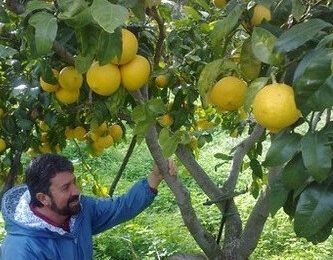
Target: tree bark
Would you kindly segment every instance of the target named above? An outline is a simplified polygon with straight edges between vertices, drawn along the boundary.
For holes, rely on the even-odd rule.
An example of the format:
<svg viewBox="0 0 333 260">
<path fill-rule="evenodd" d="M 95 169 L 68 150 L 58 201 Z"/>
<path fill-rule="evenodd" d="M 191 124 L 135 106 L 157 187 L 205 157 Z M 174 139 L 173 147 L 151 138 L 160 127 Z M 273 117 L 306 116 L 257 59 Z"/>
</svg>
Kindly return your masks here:
<svg viewBox="0 0 333 260">
<path fill-rule="evenodd" d="M 151 154 L 153 157 L 157 166 L 160 169 L 165 181 L 175 196 L 178 205 L 182 215 L 183 220 L 189 231 L 200 247 L 209 258 L 210 259 L 221 259 L 221 248 L 216 242 L 214 238 L 200 223 L 192 206 L 189 192 L 175 176 L 170 176 L 168 173 L 168 166 L 167 162 L 162 153 L 161 148 L 158 143 L 157 132 L 155 126 L 152 126 L 149 130 L 146 137 L 146 142 Z"/>
<path fill-rule="evenodd" d="M 261 194 L 254 207 L 248 219 L 242 235 L 240 244 L 239 253 L 242 259 L 247 259 L 257 246 L 259 240 L 264 226 L 267 219 L 269 215 L 269 198 L 272 191 L 271 186 L 277 179 L 281 177 L 282 173 L 282 167 L 275 167 L 270 169 L 269 174 L 269 178 L 268 185 L 265 191 L 261 193 Z"/>
</svg>

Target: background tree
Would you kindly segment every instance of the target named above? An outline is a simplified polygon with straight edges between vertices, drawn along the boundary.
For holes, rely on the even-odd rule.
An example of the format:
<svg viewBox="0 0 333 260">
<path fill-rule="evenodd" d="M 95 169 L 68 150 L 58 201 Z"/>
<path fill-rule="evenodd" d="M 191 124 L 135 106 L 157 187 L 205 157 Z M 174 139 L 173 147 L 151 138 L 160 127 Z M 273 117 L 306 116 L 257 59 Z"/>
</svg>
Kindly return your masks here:
<svg viewBox="0 0 333 260">
<path fill-rule="evenodd" d="M 281 207 L 293 220 L 295 233 L 316 244 L 327 239 L 333 227 L 332 198 L 332 130 L 331 115 L 333 82 L 332 77 L 332 20 L 333 6 L 331 1 L 302 1 L 298 0 L 268 1 L 214 1 L 214 5 L 202 0 L 175 2 L 142 1 L 138 0 L 112 1 L 103 0 L 13 1 L 1 2 L 0 15 L 1 29 L 0 38 L 1 79 L 0 90 L 1 138 L 0 143 L 3 192 L 22 179 L 21 155 L 61 151 L 70 138 L 96 156 L 122 139 L 127 129 L 132 128 L 133 137 L 123 169 L 136 141 L 145 141 L 156 163 L 163 173 L 167 172 L 166 158 L 175 154 L 209 199 L 206 204 L 215 204 L 221 212 L 221 223 L 218 237 L 213 236 L 200 221 L 190 200 L 190 192 L 180 179 L 165 175 L 166 182 L 175 196 L 185 224 L 199 246 L 210 259 L 245 259 L 254 251 L 269 213 L 273 216 Z M 228 131 L 234 136 L 242 135 L 245 139 L 229 153 L 222 152 L 214 155 L 222 161 L 233 160 L 229 175 L 222 187 L 217 186 L 196 161 L 196 151 L 213 139 L 212 132 L 217 129 Z M 245 155 L 250 161 L 249 166 L 253 173 L 249 190 L 257 201 L 248 219 L 241 219 L 234 198 L 247 191 L 236 190 L 239 174 L 245 166 Z M 97 195 L 106 195 L 107 191 L 97 181 L 92 188 Z M 263 154 L 263 141 L 271 142 L 267 154 Z M 114 191 L 115 181 L 109 192 Z"/>
</svg>

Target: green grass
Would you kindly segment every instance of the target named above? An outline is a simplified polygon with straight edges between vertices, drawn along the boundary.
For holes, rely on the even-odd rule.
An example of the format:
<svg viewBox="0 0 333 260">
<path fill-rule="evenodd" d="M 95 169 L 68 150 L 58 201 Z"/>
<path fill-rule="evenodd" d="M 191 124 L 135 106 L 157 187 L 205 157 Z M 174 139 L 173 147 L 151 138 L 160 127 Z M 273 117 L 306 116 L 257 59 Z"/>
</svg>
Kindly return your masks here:
<svg viewBox="0 0 333 260">
<path fill-rule="evenodd" d="M 164 258 L 176 252 L 196 253 L 202 253 L 184 225 L 173 195 L 166 185 L 162 184 L 159 189 L 159 194 L 152 205 L 133 220 L 127 222 L 94 237 L 94 253 L 96 259 L 151 259 Z M 323 243 L 315 245 L 295 236 L 291 222 L 286 215 L 280 210 L 275 217 L 268 219 L 257 248 L 249 259 L 333 259 L 333 241 L 332 237 Z M 97 175 L 99 182 L 106 186 L 110 185 L 119 167 L 129 144 L 123 143 L 114 148 L 110 149 L 100 157 L 93 157 L 83 154 L 85 164 L 80 163 L 80 154 L 75 150 L 75 146 L 70 146 L 65 150 L 65 154 L 74 159 L 76 174 L 83 177 L 85 181 L 83 189 L 84 193 L 92 194 L 91 189 L 94 181 L 92 174 Z M 227 177 L 231 164 L 225 164 L 216 171 L 213 167 L 221 161 L 211 155 L 218 152 L 227 153 L 240 140 L 227 138 L 222 134 L 217 134 L 213 142 L 206 145 L 199 155 L 198 161 L 216 183 L 221 186 Z M 209 231 L 216 235 L 219 229 L 220 213 L 216 206 L 202 206 L 207 198 L 183 167 L 179 167 L 179 177 L 187 188 L 191 191 L 191 197 L 193 205 L 201 221 Z M 125 193 L 135 181 L 148 175 L 152 167 L 152 159 L 145 145 L 141 144 L 136 147 L 116 190 L 115 195 Z M 256 200 L 247 192 L 236 199 L 243 221 L 247 218 Z M 241 173 L 237 190 L 241 190 L 251 185 L 251 174 L 248 169 Z M 3 229 L 0 229 L 0 235 L 3 234 Z M 89 171 L 85 165 L 89 165 Z"/>
</svg>

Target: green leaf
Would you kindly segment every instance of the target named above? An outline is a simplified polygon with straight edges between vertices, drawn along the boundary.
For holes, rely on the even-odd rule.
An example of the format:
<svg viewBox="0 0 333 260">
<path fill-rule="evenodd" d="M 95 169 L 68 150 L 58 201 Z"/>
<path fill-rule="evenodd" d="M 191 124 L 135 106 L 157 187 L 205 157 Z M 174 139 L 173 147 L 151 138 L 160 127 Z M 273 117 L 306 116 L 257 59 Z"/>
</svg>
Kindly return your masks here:
<svg viewBox="0 0 333 260">
<path fill-rule="evenodd" d="M 262 168 L 258 160 L 256 159 L 251 159 L 250 162 L 250 167 L 252 171 L 253 175 L 255 175 L 257 177 L 261 179 L 263 178 L 263 173 Z"/>
<path fill-rule="evenodd" d="M 324 104 L 330 104 L 330 96 L 320 94 L 321 91 L 325 92 L 330 91 L 330 80 L 326 81 L 332 75 L 331 67 L 331 63 L 333 56 L 333 50 L 329 49 L 316 49 L 309 52 L 302 60 L 299 64 L 294 74 L 293 84 L 295 92 L 295 98 L 298 108 L 305 114 L 309 113 L 310 110 L 318 111 L 322 110 Z M 327 84 L 326 87 L 322 85 Z"/>
<path fill-rule="evenodd" d="M 116 28 L 125 24 L 126 20 L 127 20 L 129 15 L 127 9 L 122 6 L 112 4 L 106 0 L 94 0 L 92 5 L 91 6 L 91 12 L 94 19 L 104 30 L 110 33 L 113 33 Z"/>
<path fill-rule="evenodd" d="M 179 133 L 171 134 L 167 128 L 162 128 L 162 129 L 159 134 L 159 143 L 161 146 L 164 157 L 168 157 L 167 158 L 174 154 L 176 150 L 178 145 L 181 141 L 181 139 Z"/>
<path fill-rule="evenodd" d="M 47 3 L 43 1 L 37 0 L 31 0 L 33 1 L 28 1 L 26 7 L 25 11 L 23 15 L 24 17 L 35 10 L 42 9 L 46 9 L 52 11 L 53 7 L 50 3 Z"/>
<path fill-rule="evenodd" d="M 58 17 L 60 19 L 69 19 L 73 17 L 81 12 L 88 7 L 88 3 L 84 0 L 57 0 L 59 12 Z"/>
<path fill-rule="evenodd" d="M 12 48 L 8 46 L 5 46 L 0 44 L 0 58 L 2 59 L 6 59 L 11 57 L 18 53 L 18 51 L 17 50 Z"/>
<path fill-rule="evenodd" d="M 308 41 L 312 39 L 323 29 L 328 27 L 332 27 L 333 25 L 326 22 L 320 19 L 311 19 L 303 23 L 298 24 L 292 27 L 287 31 L 286 31 L 279 37 L 275 46 L 278 51 L 283 52 L 288 52 L 295 49 L 299 47 Z"/>
<path fill-rule="evenodd" d="M 295 18 L 297 22 L 298 21 L 301 19 L 307 8 L 307 6 L 303 4 L 301 0 L 292 0 L 292 14 L 294 18 Z"/>
<path fill-rule="evenodd" d="M 276 179 L 269 188 L 269 198 L 268 196 L 269 204 L 269 213 L 270 211 L 272 217 L 276 214 L 279 209 L 284 205 L 287 200 L 289 192 L 289 190 L 285 188 L 285 187 L 282 182 L 282 178 L 280 177 Z"/>
<path fill-rule="evenodd" d="M 59 19 L 63 20 L 67 23 L 66 24 L 74 28 L 82 28 L 89 24 L 93 22 L 93 17 L 92 17 L 90 8 L 86 8 L 79 12 L 79 13 L 68 17 L 64 15 L 62 16 L 58 15 L 61 17 Z"/>
<path fill-rule="evenodd" d="M 0 5 L 0 23 L 5 23 L 9 22 L 9 17 L 7 13 L 8 12 L 6 12 L 4 7 Z"/>
<path fill-rule="evenodd" d="M 226 154 L 221 153 L 217 153 L 213 155 L 215 156 L 214 157 L 218 159 L 229 161 L 234 157 Z"/>
<path fill-rule="evenodd" d="M 264 87 L 267 83 L 269 79 L 268 77 L 260 77 L 251 82 L 251 83 L 248 88 L 245 95 L 244 108 L 244 109 L 246 112 L 250 112 L 253 101 L 258 91 Z"/>
<path fill-rule="evenodd" d="M 121 30 L 115 30 L 115 32 L 113 33 L 109 33 L 105 31 L 102 31 L 98 43 L 97 56 L 98 62 L 99 60 L 100 65 L 104 65 L 108 63 L 115 57 L 119 57 L 121 56 L 122 48 L 122 43 Z"/>
<path fill-rule="evenodd" d="M 331 233 L 332 224 L 328 225 L 332 220 L 333 216 L 333 188 L 332 181 L 330 178 L 329 180 L 320 184 L 314 182 L 305 189 L 300 196 L 296 209 L 294 220 L 294 229 L 297 235 L 306 238 L 310 240 L 317 234 L 326 230 L 328 228 Z"/>
<path fill-rule="evenodd" d="M 91 65 L 94 59 L 94 57 L 90 55 L 91 56 L 83 56 L 80 54 L 75 57 L 75 68 L 82 74 L 87 72 Z"/>
<path fill-rule="evenodd" d="M 316 245 L 317 244 L 321 242 L 323 242 L 331 235 L 333 226 L 333 218 L 324 226 L 315 234 L 311 236 L 307 237 L 307 241 L 311 242 Z"/>
<path fill-rule="evenodd" d="M 210 9 L 210 8 L 206 1 L 204 0 L 194 0 L 194 2 L 201 6 L 203 8 L 207 11 L 211 10 Z"/>
<path fill-rule="evenodd" d="M 186 16 L 194 20 L 195 21 L 200 20 L 201 18 L 201 17 L 198 11 L 196 11 L 193 7 L 184 5 L 183 8 L 183 10 Z"/>
<path fill-rule="evenodd" d="M 126 100 L 128 93 L 124 88 L 118 88 L 118 90 L 117 91 L 107 98 L 106 104 L 111 114 L 116 114 L 123 106 Z"/>
<path fill-rule="evenodd" d="M 332 153 L 330 146 L 328 146 L 329 140 L 327 136 L 322 133 L 315 132 L 315 133 L 308 132 L 301 140 L 301 149 L 304 163 L 305 167 L 309 170 L 309 174 L 316 180 L 320 182 L 324 180 L 329 176 L 331 167 Z"/>
<path fill-rule="evenodd" d="M 49 61 L 45 60 L 41 60 L 40 63 L 40 71 L 41 71 L 40 75 L 44 81 L 50 84 L 57 84 L 58 82 L 57 78 L 55 77 L 51 67 L 49 63 Z"/>
<path fill-rule="evenodd" d="M 165 106 L 162 100 L 160 99 L 150 99 L 146 104 L 147 108 L 153 115 L 157 116 L 165 113 L 166 111 Z"/>
<path fill-rule="evenodd" d="M 284 24 L 285 24 L 288 19 L 292 9 L 292 5 L 291 0 L 280 0 L 278 1 L 272 1 L 272 7 L 271 5 L 272 15 L 272 20 L 271 22 L 275 24 L 280 26 Z"/>
<path fill-rule="evenodd" d="M 222 20 L 217 21 L 211 34 L 212 43 L 216 46 L 221 44 L 221 41 L 229 35 L 232 30 L 236 27 L 242 14 L 245 9 L 243 5 L 239 4 L 234 6 L 234 7 L 226 17 Z"/>
<path fill-rule="evenodd" d="M 274 47 L 276 42 L 276 38 L 272 33 L 265 29 L 260 27 L 255 27 L 253 31 L 251 40 L 252 46 L 252 50 L 255 57 L 262 62 L 269 64 L 275 65 L 281 63 L 282 59 L 283 61 L 283 56 L 279 53 L 274 52 Z"/>
<path fill-rule="evenodd" d="M 246 80 L 253 80 L 257 78 L 258 78 L 261 68 L 261 62 L 255 58 L 255 57 L 252 50 L 252 44 L 250 39 L 248 39 L 243 43 L 240 56 L 240 67 L 242 75 Z"/>
<path fill-rule="evenodd" d="M 207 97 L 208 93 L 211 88 L 215 83 L 218 76 L 220 75 L 222 67 L 224 60 L 222 59 L 218 59 L 206 64 L 201 73 L 198 82 L 198 89 L 201 96 L 203 98 L 204 106 L 208 104 Z"/>
<path fill-rule="evenodd" d="M 80 46 L 81 52 L 81 56 L 84 57 L 94 57 L 97 51 L 98 44 L 98 40 L 102 31 L 102 29 L 96 26 L 90 25 L 86 26 L 86 27 L 76 30 L 76 37 Z"/>
<path fill-rule="evenodd" d="M 263 165 L 268 166 L 278 166 L 283 164 L 288 161 L 293 157 L 296 152 L 300 150 L 300 145 L 301 135 L 296 133 L 281 132 L 273 139 L 266 155 L 265 161 L 264 161 Z"/>
<path fill-rule="evenodd" d="M 58 27 L 56 18 L 52 15 L 48 13 L 42 12 L 41 12 L 34 14 L 29 20 L 29 24 L 33 26 L 35 29 L 35 40 L 37 55 L 44 55 L 48 53 L 51 49 L 54 41 L 56 37 Z"/>
<path fill-rule="evenodd" d="M 286 165 L 283 170 L 282 175 L 282 181 L 284 185 L 287 189 L 296 189 L 303 185 L 305 181 L 309 178 L 309 175 L 307 170 L 304 164 L 301 153 L 297 153 Z"/>
</svg>

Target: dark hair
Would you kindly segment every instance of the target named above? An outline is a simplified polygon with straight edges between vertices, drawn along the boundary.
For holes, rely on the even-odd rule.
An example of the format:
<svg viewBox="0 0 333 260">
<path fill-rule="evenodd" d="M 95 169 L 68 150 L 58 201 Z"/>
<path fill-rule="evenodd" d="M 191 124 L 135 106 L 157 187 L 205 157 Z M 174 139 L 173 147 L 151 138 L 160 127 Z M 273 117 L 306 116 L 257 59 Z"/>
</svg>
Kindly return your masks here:
<svg viewBox="0 0 333 260">
<path fill-rule="evenodd" d="M 36 194 L 40 192 L 42 193 L 49 194 L 49 189 L 51 184 L 50 179 L 54 177 L 59 172 L 69 171 L 73 173 L 74 169 L 72 162 L 65 157 L 57 154 L 45 154 L 38 156 L 31 161 L 27 168 L 25 172 L 26 176 L 26 183 L 31 196 L 31 203 L 37 207 L 41 207 L 44 205 L 36 199 Z"/>
</svg>

